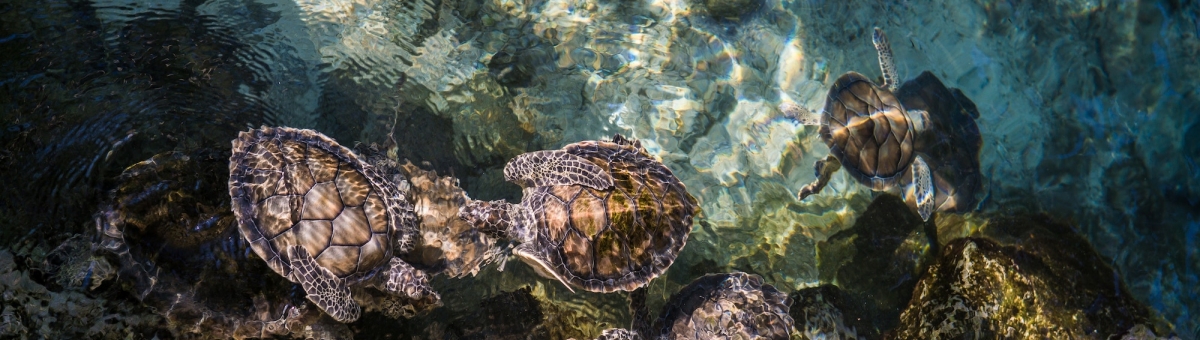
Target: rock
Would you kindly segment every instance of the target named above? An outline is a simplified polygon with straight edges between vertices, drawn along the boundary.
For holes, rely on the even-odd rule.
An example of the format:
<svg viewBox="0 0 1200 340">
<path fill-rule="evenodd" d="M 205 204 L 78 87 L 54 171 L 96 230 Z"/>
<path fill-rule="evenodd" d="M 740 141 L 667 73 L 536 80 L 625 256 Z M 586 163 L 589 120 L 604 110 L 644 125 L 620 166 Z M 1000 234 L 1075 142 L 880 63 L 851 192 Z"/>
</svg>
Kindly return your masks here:
<svg viewBox="0 0 1200 340">
<path fill-rule="evenodd" d="M 1053 221 L 1045 215 L 992 217 L 978 232 L 987 238 L 975 236 L 957 239 L 948 243 L 938 259 L 917 283 L 908 306 L 901 315 L 899 325 L 887 334 L 888 339 L 991 338 L 1106 338 L 1147 331 L 1149 327 L 1164 335 L 1169 328 L 1155 318 L 1150 309 L 1130 295 L 1120 277 L 1070 226 Z"/>
<path fill-rule="evenodd" d="M 81 292 L 83 287 L 57 291 L 35 279 L 42 276 L 35 272 L 45 272 L 45 268 L 24 268 L 29 262 L 16 257 L 6 249 L 0 249 L 0 305 L 0 338 L 9 339 L 43 338 L 52 339 L 82 338 L 97 339 L 113 339 L 128 335 L 134 338 L 148 338 L 157 332 L 164 332 L 162 319 L 151 313 L 147 308 L 122 301 L 90 296 Z"/>
<path fill-rule="evenodd" d="M 878 196 L 855 222 L 854 226 L 837 233 L 818 244 L 820 262 L 821 281 L 834 283 L 852 298 L 842 300 L 862 312 L 861 316 L 866 320 L 858 329 L 859 334 L 878 334 L 895 326 L 899 317 L 899 307 L 911 299 L 912 289 L 930 258 L 931 238 L 919 216 L 915 215 L 901 198 L 888 194 Z M 938 214 L 930 223 L 943 217 Z"/>
<path fill-rule="evenodd" d="M 827 284 L 816 287 L 802 289 L 795 292 L 790 296 L 793 302 L 789 313 L 795 321 L 799 338 L 807 340 L 826 339 L 877 339 L 881 335 L 864 317 L 864 312 L 860 310 L 859 303 L 850 295 L 836 286 Z"/>
<path fill-rule="evenodd" d="M 471 322 L 464 330 L 463 339 L 525 339 L 525 336 L 534 332 L 535 328 L 543 323 L 543 313 L 539 301 L 532 295 L 529 286 L 514 291 L 501 293 L 480 302 L 481 309 L 464 321 Z"/>
</svg>

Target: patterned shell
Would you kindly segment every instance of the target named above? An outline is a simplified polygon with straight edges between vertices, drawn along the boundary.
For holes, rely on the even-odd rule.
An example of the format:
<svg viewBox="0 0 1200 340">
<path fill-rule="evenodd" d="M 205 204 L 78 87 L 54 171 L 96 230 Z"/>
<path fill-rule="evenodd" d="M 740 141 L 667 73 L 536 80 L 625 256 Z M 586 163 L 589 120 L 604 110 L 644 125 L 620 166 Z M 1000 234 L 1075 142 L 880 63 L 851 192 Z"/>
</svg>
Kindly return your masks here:
<svg viewBox="0 0 1200 340">
<path fill-rule="evenodd" d="M 568 145 L 562 150 L 586 159 L 608 171 L 613 179 L 613 186 L 607 190 L 596 190 L 579 185 L 534 187 L 525 202 L 535 213 L 537 235 L 535 247 L 545 254 L 549 266 L 570 284 L 595 292 L 629 291 L 638 288 L 666 270 L 686 243 L 698 205 L 696 201 L 667 167 L 650 156 L 637 142 L 618 137 L 613 141 L 587 141 Z"/>
<path fill-rule="evenodd" d="M 233 142 L 233 153 L 230 160 L 230 195 L 241 233 L 255 251 L 276 272 L 291 279 L 291 260 L 285 250 L 292 245 L 300 245 L 315 258 L 317 263 L 341 278 L 349 279 L 367 277 L 392 257 L 394 251 L 403 252 L 408 249 L 393 249 L 396 244 L 407 245 L 415 227 L 415 217 L 405 201 L 382 178 L 373 167 L 331 139 L 312 130 L 264 127 L 256 130 L 241 133 Z"/>
<path fill-rule="evenodd" d="M 737 272 L 725 274 L 711 274 L 698 278 L 672 296 L 666 304 L 662 313 L 655 322 L 649 338 L 678 340 L 689 339 L 788 339 L 794 322 L 789 314 L 790 298 L 770 285 L 763 283 L 762 278 L 756 275 Z"/>
<path fill-rule="evenodd" d="M 915 136 L 913 125 L 904 109 L 893 93 L 874 84 L 861 74 L 854 72 L 849 72 L 838 79 L 830 90 L 822 116 L 820 135 L 845 168 L 854 178 L 876 190 L 885 190 L 899 183 L 902 176 L 914 159 L 913 144 Z"/>
</svg>

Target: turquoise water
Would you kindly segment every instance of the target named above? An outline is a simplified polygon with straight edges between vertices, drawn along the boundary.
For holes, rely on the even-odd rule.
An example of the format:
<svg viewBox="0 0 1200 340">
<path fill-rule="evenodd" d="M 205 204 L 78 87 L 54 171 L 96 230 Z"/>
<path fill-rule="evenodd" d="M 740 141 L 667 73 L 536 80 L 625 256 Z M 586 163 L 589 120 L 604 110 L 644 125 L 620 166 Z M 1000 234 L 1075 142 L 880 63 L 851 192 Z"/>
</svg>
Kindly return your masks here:
<svg viewBox="0 0 1200 340">
<path fill-rule="evenodd" d="M 1159 316 L 1158 336 L 1200 337 L 1200 123 L 1200 5 L 1193 1 L 814 1 L 417 1 L 64 1 L 0 2 L 0 198 L 0 248 L 10 252 L 28 285 L 7 284 L 4 307 L 28 329 L 20 336 L 77 337 L 132 333 L 143 338 L 205 334 L 204 326 L 184 327 L 174 321 L 250 313 L 256 299 L 303 301 L 285 279 L 252 277 L 263 265 L 230 228 L 226 182 L 230 142 L 239 132 L 265 125 L 315 129 L 347 145 L 374 143 L 398 159 L 455 179 L 470 198 L 520 200 L 521 188 L 503 181 L 503 164 L 521 153 L 622 134 L 637 139 L 678 176 L 702 207 L 686 247 L 666 274 L 649 285 L 652 311 L 681 287 L 702 274 L 735 270 L 755 273 L 784 293 L 831 283 L 849 289 L 868 286 L 837 275 L 850 256 L 833 249 L 881 196 L 840 170 L 822 193 L 798 202 L 796 193 L 814 178 L 811 164 L 829 152 L 815 129 L 781 117 L 780 103 L 820 108 L 835 78 L 851 70 L 875 79 L 881 74 L 870 38 L 873 26 L 889 33 L 900 79 L 910 80 L 927 71 L 974 102 L 978 112 L 980 189 L 961 211 L 940 213 L 935 240 L 974 235 L 988 217 L 1043 212 L 1071 226 L 1117 274 L 1113 281 Z M 371 313 L 348 328 L 362 337 L 473 337 L 480 315 L 495 314 L 488 299 L 527 286 L 547 316 L 538 336 L 589 338 L 630 321 L 623 294 L 572 293 L 517 261 L 484 263 L 477 271 L 455 268 L 434 279 L 446 305 L 408 320 Z M 141 197 L 141 237 L 127 235 L 133 261 L 161 271 L 140 277 L 122 272 L 122 257 L 71 250 L 102 241 L 96 218 L 115 197 Z M 172 314 L 171 296 L 189 296 L 212 315 L 197 317 Z M 157 154 L 179 160 L 142 177 L 121 174 Z M 42 298 L 72 300 L 82 311 L 51 308 L 41 315 L 21 307 Z M 913 269 L 909 278 L 891 272 L 879 274 L 907 289 L 923 272 Z M 938 246 L 925 243 L 906 248 L 914 259 L 935 255 Z M 221 280 L 243 280 L 229 292 L 208 287 Z M 13 286 L 44 285 L 45 292 L 26 296 Z M 58 275 L 84 263 L 84 275 Z M 919 268 L 925 260 L 895 263 Z"/>
</svg>

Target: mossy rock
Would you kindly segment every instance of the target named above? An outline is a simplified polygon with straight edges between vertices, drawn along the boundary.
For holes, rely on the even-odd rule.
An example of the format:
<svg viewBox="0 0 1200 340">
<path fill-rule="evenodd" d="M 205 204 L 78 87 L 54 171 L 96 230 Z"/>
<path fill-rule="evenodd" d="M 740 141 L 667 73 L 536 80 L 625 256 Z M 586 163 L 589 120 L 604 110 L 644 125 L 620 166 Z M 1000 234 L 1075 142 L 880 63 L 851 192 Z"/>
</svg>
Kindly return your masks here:
<svg viewBox="0 0 1200 340">
<path fill-rule="evenodd" d="M 969 237 L 957 239 L 948 243 L 938 259 L 917 283 L 908 306 L 901 315 L 899 326 L 887 334 L 888 339 L 990 338 L 1025 339 L 1107 338 L 1131 333 L 1136 325 L 1141 329 L 1152 328 L 1159 334 L 1169 333 L 1168 326 L 1156 320 L 1150 309 L 1136 300 L 1125 287 L 1118 274 L 1070 226 L 1058 223 L 1043 215 L 1004 216 L 991 219 L 981 234 L 990 238 Z"/>
</svg>

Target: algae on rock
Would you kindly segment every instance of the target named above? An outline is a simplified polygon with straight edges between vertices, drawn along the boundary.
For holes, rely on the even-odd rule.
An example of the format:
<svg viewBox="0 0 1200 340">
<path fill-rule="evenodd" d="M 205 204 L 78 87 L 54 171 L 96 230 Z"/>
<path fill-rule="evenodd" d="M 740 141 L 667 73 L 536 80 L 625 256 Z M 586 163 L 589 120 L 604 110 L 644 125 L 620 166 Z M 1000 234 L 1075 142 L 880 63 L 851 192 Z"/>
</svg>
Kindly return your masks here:
<svg viewBox="0 0 1200 340">
<path fill-rule="evenodd" d="M 948 242 L 938 260 L 916 284 L 912 300 L 901 315 L 899 326 L 887 334 L 890 339 L 998 338 L 1104 338 L 1131 333 L 1136 326 L 1151 327 L 1158 334 L 1168 334 L 1169 326 L 1129 293 L 1119 275 L 1070 226 L 1053 221 L 1046 215 L 994 217 L 980 231 L 982 237 L 967 237 Z"/>
</svg>

